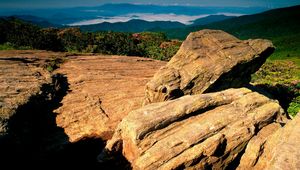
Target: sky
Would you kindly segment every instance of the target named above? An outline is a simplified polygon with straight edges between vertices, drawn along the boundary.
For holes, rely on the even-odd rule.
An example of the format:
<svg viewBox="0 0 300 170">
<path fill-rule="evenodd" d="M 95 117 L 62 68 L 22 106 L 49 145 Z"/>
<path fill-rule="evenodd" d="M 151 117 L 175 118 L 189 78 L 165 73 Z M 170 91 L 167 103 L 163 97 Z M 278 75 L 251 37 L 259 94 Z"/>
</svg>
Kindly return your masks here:
<svg viewBox="0 0 300 170">
<path fill-rule="evenodd" d="M 13 8 L 17 9 L 40 8 L 62 8 L 66 7 L 89 6 L 95 6 L 107 3 L 125 3 L 146 4 L 170 5 L 179 5 L 202 6 L 224 6 L 247 7 L 263 7 L 274 8 L 298 5 L 300 4 L 300 0 L 0 0 L 0 8 Z"/>
</svg>

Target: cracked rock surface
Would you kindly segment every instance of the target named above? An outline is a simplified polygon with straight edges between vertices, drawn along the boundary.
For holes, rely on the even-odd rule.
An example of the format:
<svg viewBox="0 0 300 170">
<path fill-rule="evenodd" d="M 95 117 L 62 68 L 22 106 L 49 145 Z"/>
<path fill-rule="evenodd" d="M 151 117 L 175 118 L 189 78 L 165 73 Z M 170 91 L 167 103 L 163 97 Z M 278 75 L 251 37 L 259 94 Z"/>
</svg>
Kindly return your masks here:
<svg viewBox="0 0 300 170">
<path fill-rule="evenodd" d="M 280 123 L 284 124 L 287 120 L 283 110 L 278 103 L 258 93 L 245 88 L 231 89 L 219 92 L 196 95 L 187 95 L 178 99 L 169 101 L 151 104 L 131 112 L 122 121 L 119 125 L 112 139 L 107 144 L 106 149 L 102 154 L 118 151 L 122 149 L 123 155 L 131 162 L 134 169 L 175 169 L 179 168 L 210 169 L 224 169 L 237 159 L 239 154 L 243 152 L 249 141 L 258 133 L 263 131 L 271 125 L 281 127 Z"/>
<path fill-rule="evenodd" d="M 59 108 L 54 112 L 57 113 L 56 122 L 59 127 L 62 127 L 69 138 L 70 142 L 75 142 L 84 138 L 100 138 L 104 140 L 110 139 L 115 128 L 120 121 L 125 116 L 131 111 L 138 108 L 142 105 L 142 101 L 144 94 L 144 89 L 145 85 L 158 69 L 165 64 L 165 62 L 136 57 L 116 56 L 106 56 L 77 56 L 69 57 L 67 62 L 60 67 L 57 72 L 64 75 L 68 78 L 69 87 L 69 91 L 63 99 Z"/>
</svg>

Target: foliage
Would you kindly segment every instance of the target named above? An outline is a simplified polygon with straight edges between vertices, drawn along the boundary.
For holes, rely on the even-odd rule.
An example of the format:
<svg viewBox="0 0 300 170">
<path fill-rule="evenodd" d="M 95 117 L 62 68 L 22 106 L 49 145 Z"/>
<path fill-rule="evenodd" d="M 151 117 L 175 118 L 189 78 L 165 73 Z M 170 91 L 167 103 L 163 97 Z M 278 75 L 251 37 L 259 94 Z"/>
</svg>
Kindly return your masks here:
<svg viewBox="0 0 300 170">
<path fill-rule="evenodd" d="M 7 42 L 3 44 L 0 44 L 0 50 L 12 50 L 16 48 L 13 46 L 14 45 L 8 42 Z"/>
<path fill-rule="evenodd" d="M 25 23 L 19 20 L 13 18 L 8 20 L 2 19 L 0 19 L 0 43 L 10 42 L 12 44 L 17 47 L 24 46 L 36 47 L 38 43 L 39 42 L 35 41 L 36 37 L 40 37 L 41 36 L 39 33 L 39 29 L 38 27 L 28 23 Z"/>
<path fill-rule="evenodd" d="M 61 42 L 66 51 L 73 52 L 79 52 L 85 49 L 87 45 L 88 40 L 87 42 L 88 37 L 87 34 L 82 33 L 79 28 L 68 28 L 60 30 L 59 30 L 57 34 L 58 38 Z"/>
<path fill-rule="evenodd" d="M 16 46 L 13 44 L 9 42 L 5 42 L 7 43 L 0 44 L 0 50 L 29 50 L 33 48 L 29 46 Z"/>
<path fill-rule="evenodd" d="M 300 96 L 296 96 L 298 97 L 294 98 L 292 102 L 291 102 L 287 111 L 288 111 L 289 115 L 293 116 L 293 117 L 297 115 L 298 112 L 300 112 Z"/>
<path fill-rule="evenodd" d="M 295 81 L 300 80 L 300 67 L 295 64 L 294 62 L 286 60 L 268 60 L 256 73 L 252 75 L 252 83 L 261 84 L 286 84 Z"/>
<path fill-rule="evenodd" d="M 98 52 L 108 54 L 127 55 L 138 55 L 137 47 L 135 44 L 131 34 L 127 33 L 121 33 L 109 32 L 99 37 L 95 43 L 96 46 L 97 44 L 96 52 Z"/>
<path fill-rule="evenodd" d="M 65 62 L 66 59 L 63 57 L 54 57 L 50 59 L 45 61 L 44 68 L 50 72 L 52 72 L 56 69 L 59 68 L 60 65 L 64 62 Z"/>
<path fill-rule="evenodd" d="M 35 47 L 38 49 L 48 50 L 53 51 L 64 51 L 64 47 L 62 43 L 58 37 L 57 35 L 58 31 L 58 29 L 52 28 L 47 28 L 45 29 L 41 29 L 40 31 L 41 35 L 40 37 L 36 37 L 36 40 L 39 42 L 37 46 Z"/>
<path fill-rule="evenodd" d="M 275 96 L 280 103 L 283 108 L 287 111 L 289 115 L 294 116 L 300 111 L 300 67 L 291 61 L 285 60 L 268 60 L 252 77 L 251 82 L 255 85 L 263 89 L 269 93 Z"/>
<path fill-rule="evenodd" d="M 177 41 L 171 41 L 166 38 L 165 34 L 161 33 L 147 32 L 133 34 L 129 33 L 111 32 L 103 32 L 89 33 L 83 32 L 78 28 L 65 28 L 61 29 L 53 28 L 41 28 L 14 18 L 0 19 L 0 45 L 1 43 L 0 49 L 4 50 L 7 49 L 18 49 L 26 47 L 26 48 L 46 50 L 57 51 L 64 51 L 76 53 L 81 52 L 110 54 L 134 56 L 141 56 L 153 58 L 153 59 L 168 60 L 176 53 L 180 46 L 181 42 Z M 50 66 L 47 70 L 51 70 Z M 162 45 L 167 44 L 169 45 Z"/>
<path fill-rule="evenodd" d="M 300 6 L 295 6 L 293 7 L 278 9 L 271 10 L 263 13 L 252 15 L 247 15 L 226 20 L 205 25 L 197 26 L 193 26 L 182 28 L 166 30 L 158 30 L 165 33 L 168 38 L 174 39 L 174 38 L 183 40 L 191 32 L 198 31 L 204 29 L 218 29 L 223 30 L 241 39 L 258 38 L 263 38 L 270 39 L 276 47 L 276 51 L 269 58 L 273 60 L 284 59 L 293 60 L 298 59 L 297 65 L 300 66 L 300 60 L 299 62 L 300 54 Z"/>
</svg>

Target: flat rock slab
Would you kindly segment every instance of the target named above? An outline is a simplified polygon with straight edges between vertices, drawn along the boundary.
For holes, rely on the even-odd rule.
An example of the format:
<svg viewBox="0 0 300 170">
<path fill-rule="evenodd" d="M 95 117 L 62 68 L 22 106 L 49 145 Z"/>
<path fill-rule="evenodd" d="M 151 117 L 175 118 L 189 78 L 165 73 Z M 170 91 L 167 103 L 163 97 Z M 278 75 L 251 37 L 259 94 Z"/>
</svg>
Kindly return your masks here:
<svg viewBox="0 0 300 170">
<path fill-rule="evenodd" d="M 165 62 L 136 57 L 114 56 L 103 56 L 80 56 L 68 57 L 68 61 L 57 70 L 57 73 L 63 74 L 67 77 L 69 85 L 69 92 L 63 99 L 61 103 L 62 106 L 55 110 L 57 114 L 56 121 L 58 126 L 62 127 L 69 138 L 70 142 L 75 142 L 81 139 L 90 137 L 101 138 L 105 140 L 111 138 L 113 132 L 116 126 L 121 120 L 125 116 L 131 111 L 141 106 L 144 95 L 144 91 L 145 85 L 159 68 L 166 64 Z"/>
<path fill-rule="evenodd" d="M 284 124 L 287 119 L 283 110 L 278 103 L 258 93 L 245 88 L 239 89 L 230 89 L 220 92 L 197 95 L 187 95 L 175 100 L 150 104 L 144 107 L 131 112 L 122 121 L 119 125 L 112 139 L 108 141 L 106 148 L 99 156 L 101 160 L 106 159 L 107 155 L 122 150 L 124 156 L 131 162 L 134 169 L 182 169 L 186 168 L 203 169 L 224 169 L 230 165 L 244 149 L 251 138 L 270 124 L 275 124 L 280 127 L 280 123 Z"/>
<path fill-rule="evenodd" d="M 58 55 L 55 53 L 50 53 L 42 51 L 0 51 L 0 136 L 6 134 L 8 129 L 7 124 L 8 120 L 13 116 L 18 108 L 23 105 L 27 103 L 30 97 L 37 95 L 41 90 L 42 85 L 46 84 L 51 83 L 51 76 L 49 72 L 42 67 L 43 63 L 52 56 Z"/>
<path fill-rule="evenodd" d="M 191 33 L 183 43 L 176 55 L 168 62 L 166 66 L 160 69 L 146 86 L 146 94 L 144 104 L 146 104 L 174 99 L 185 95 L 219 91 L 230 88 L 242 87 L 250 82 L 251 75 L 259 69 L 269 55 L 274 51 L 274 47 L 270 41 L 259 39 L 242 41 L 229 34 L 219 30 L 202 30 L 197 32 Z"/>
</svg>

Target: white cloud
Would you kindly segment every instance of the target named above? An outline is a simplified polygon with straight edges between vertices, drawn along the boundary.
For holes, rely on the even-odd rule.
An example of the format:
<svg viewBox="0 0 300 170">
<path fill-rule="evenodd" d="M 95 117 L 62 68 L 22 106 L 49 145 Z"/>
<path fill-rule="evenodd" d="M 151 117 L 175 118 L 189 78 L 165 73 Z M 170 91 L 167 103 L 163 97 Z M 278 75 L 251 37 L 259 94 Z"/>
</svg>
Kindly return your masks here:
<svg viewBox="0 0 300 170">
<path fill-rule="evenodd" d="M 126 22 L 133 19 L 139 19 L 147 21 L 175 21 L 183 23 L 188 25 L 193 23 L 193 20 L 209 16 L 211 14 L 197 15 L 192 16 L 186 15 L 177 15 L 172 13 L 168 14 L 163 14 L 143 13 L 131 13 L 133 14 L 129 14 L 122 16 L 104 17 L 100 16 L 96 19 L 86 20 L 81 21 L 70 24 L 68 25 L 73 26 L 86 25 L 97 24 L 105 22 L 113 23 L 120 22 Z M 243 14 L 225 13 L 216 13 L 230 16 L 239 16 Z"/>
<path fill-rule="evenodd" d="M 232 16 L 241 16 L 246 14 L 236 13 L 218 13 L 214 15 L 219 15 Z"/>
</svg>

